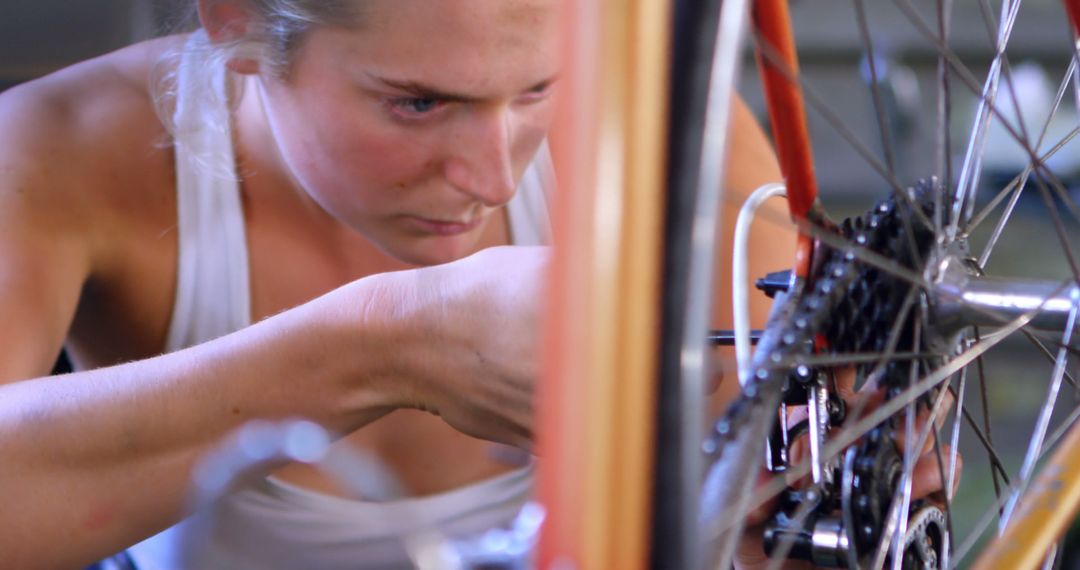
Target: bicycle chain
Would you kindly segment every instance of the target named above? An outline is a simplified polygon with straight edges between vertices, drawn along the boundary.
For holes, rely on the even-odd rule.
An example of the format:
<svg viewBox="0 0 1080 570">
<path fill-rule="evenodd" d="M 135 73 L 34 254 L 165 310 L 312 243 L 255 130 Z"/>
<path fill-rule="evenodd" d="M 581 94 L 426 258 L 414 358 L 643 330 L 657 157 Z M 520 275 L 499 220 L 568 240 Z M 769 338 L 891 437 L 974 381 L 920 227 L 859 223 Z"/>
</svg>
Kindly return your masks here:
<svg viewBox="0 0 1080 570">
<path fill-rule="evenodd" d="M 821 334 L 831 353 L 881 352 L 885 349 L 900 308 L 913 285 L 858 259 L 854 249 L 866 250 L 897 263 L 919 275 L 934 239 L 934 231 L 910 212 L 908 200 L 897 201 L 894 196 L 882 201 L 863 215 L 845 220 L 836 230 L 850 247 L 841 249 L 819 246 L 822 256 L 808 288 L 798 299 L 791 316 L 780 324 L 778 350 L 767 359 L 766 365 L 757 367 L 737 400 L 731 404 L 726 415 L 715 423 L 711 449 L 718 450 L 733 437 L 754 407 L 762 404 L 762 394 L 781 388 L 790 375 L 806 380 L 810 377 L 810 368 L 799 362 L 813 353 L 816 337 Z M 908 190 L 909 199 L 928 217 L 932 217 L 934 184 L 921 180 L 917 186 Z M 881 382 L 891 390 L 897 389 L 908 380 L 910 362 L 895 361 L 888 364 Z M 909 316 L 894 350 L 910 350 L 911 320 Z"/>
</svg>

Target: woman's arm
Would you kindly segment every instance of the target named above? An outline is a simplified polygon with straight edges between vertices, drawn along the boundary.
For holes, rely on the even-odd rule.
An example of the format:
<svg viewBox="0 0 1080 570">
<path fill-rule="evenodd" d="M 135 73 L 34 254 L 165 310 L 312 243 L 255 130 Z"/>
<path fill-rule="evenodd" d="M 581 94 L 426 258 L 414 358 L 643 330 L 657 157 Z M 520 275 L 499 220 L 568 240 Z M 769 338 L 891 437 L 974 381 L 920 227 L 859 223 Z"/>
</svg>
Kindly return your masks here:
<svg viewBox="0 0 1080 570">
<path fill-rule="evenodd" d="M 245 421 L 256 418 L 308 417 L 341 434 L 361 426 L 392 409 L 388 374 L 393 367 L 387 348 L 392 334 L 336 308 L 334 296 L 361 303 L 372 295 L 370 283 L 358 283 L 323 300 L 282 314 L 215 341 L 164 356 L 93 371 L 14 382 L 0 388 L 0 505 L 0 566 L 14 568 L 69 567 L 106 556 L 179 520 L 192 468 L 198 457 Z"/>
<path fill-rule="evenodd" d="M 76 136 L 88 117 L 52 103 L 38 91 L 20 89 L 0 97 L 0 325 L 0 568 L 72 568 L 100 559 L 176 522 L 181 516 L 192 469 L 200 457 L 247 420 L 304 417 L 345 435 L 397 407 L 418 407 L 440 414 L 448 423 L 473 435 L 527 447 L 530 434 L 537 301 L 547 254 L 542 248 L 494 249 L 449 265 L 375 276 L 352 283 L 231 335 L 179 352 L 91 371 L 44 378 L 70 327 L 82 295 L 107 248 L 96 203 L 109 195 L 90 191 L 97 182 L 85 173 L 130 168 L 133 163 L 87 166 L 85 156 L 92 151 Z"/>
<path fill-rule="evenodd" d="M 350 284 L 308 303 L 211 342 L 155 358 L 87 372 L 19 381 L 0 388 L 0 567 L 68 567 L 108 555 L 179 520 L 192 469 L 198 458 L 245 421 L 257 418 L 308 417 L 336 433 L 348 433 L 399 407 L 419 407 L 440 414 L 448 423 L 473 435 L 527 447 L 530 436 L 537 288 L 548 254 L 541 248 L 497 248 L 445 266 L 375 276 Z"/>
</svg>

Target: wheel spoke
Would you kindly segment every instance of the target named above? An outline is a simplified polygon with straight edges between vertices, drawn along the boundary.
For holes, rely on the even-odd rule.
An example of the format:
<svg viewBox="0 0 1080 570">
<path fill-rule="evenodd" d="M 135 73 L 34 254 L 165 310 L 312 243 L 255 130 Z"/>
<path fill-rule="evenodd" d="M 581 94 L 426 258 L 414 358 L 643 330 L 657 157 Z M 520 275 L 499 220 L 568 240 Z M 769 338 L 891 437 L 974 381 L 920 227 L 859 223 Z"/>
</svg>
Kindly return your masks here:
<svg viewBox="0 0 1080 570">
<path fill-rule="evenodd" d="M 1071 270 L 1075 283 L 1080 284 L 1080 266 L 1077 261 L 1070 244 L 1067 232 L 1060 217 L 1059 210 L 1054 203 L 1053 198 L 1043 182 L 1041 177 L 1035 177 L 1037 187 L 1046 207 L 1061 246 L 1062 246 L 1062 251 Z M 1059 196 L 1063 198 L 1066 204 L 1072 204 L 1071 200 L 1063 190 L 1059 192 Z M 1043 173 L 1049 173 L 1044 168 Z"/>
<path fill-rule="evenodd" d="M 853 0 L 860 37 L 864 50 L 870 76 L 871 93 L 881 139 L 883 157 L 885 162 L 885 166 L 891 178 L 897 179 L 892 142 L 892 135 L 888 125 L 880 89 L 876 58 L 866 18 L 864 0 Z"/>
<path fill-rule="evenodd" d="M 882 570 L 888 554 L 894 542 L 897 542 L 896 537 L 900 521 L 903 517 L 900 516 L 900 506 L 903 500 L 903 486 L 899 484 L 892 497 L 882 534 L 883 540 L 879 543 L 872 563 L 869 567 L 875 570 Z"/>
<path fill-rule="evenodd" d="M 910 207 L 902 210 L 901 218 L 905 227 L 905 236 L 909 241 L 908 246 L 913 258 L 918 261 L 920 257 L 913 241 L 910 216 L 912 214 L 927 227 L 932 227 L 932 223 L 920 209 L 915 205 L 913 200 L 884 165 L 873 156 L 873 152 L 846 126 L 844 122 L 804 80 L 792 71 L 769 44 L 759 39 L 757 43 L 760 47 L 759 52 L 765 59 L 789 81 L 800 86 L 805 99 L 856 152 L 873 169 L 888 183 L 898 203 L 905 203 Z"/>
<path fill-rule="evenodd" d="M 952 499 L 956 478 L 956 472 L 958 464 L 959 435 L 960 421 L 963 414 L 966 391 L 967 367 L 959 372 L 959 385 L 955 392 L 955 396 L 957 404 L 954 416 L 950 439 L 950 449 L 948 467 L 948 476 L 940 479 L 945 482 L 945 496 L 947 501 Z M 937 439 L 935 434 L 935 445 L 937 445 Z"/>
<path fill-rule="evenodd" d="M 1063 427 L 1049 425 L 1064 381 L 1080 392 L 1080 385 L 1067 368 L 1070 353 L 1080 353 L 1073 336 L 1080 305 L 1058 309 L 1059 318 L 1068 312 L 1067 331 L 1046 332 L 1046 319 L 1033 322 L 1051 296 L 1037 307 L 1006 315 L 981 305 L 963 316 L 993 325 L 965 340 L 963 350 L 950 358 L 937 344 L 939 336 L 953 342 L 955 329 L 939 335 L 935 321 L 909 317 L 913 309 L 925 312 L 938 301 L 963 294 L 936 286 L 933 267 L 924 271 L 923 257 L 941 261 L 956 250 L 967 256 L 966 243 L 951 245 L 952 240 L 968 240 L 980 228 L 990 235 L 971 266 L 986 267 L 1030 184 L 1038 188 L 1072 275 L 1060 288 L 1080 286 L 1080 261 L 1074 254 L 1064 215 L 1080 220 L 1080 208 L 1047 164 L 1080 133 L 1078 125 L 1046 151 L 1050 134 L 1071 82 L 1080 107 L 1080 61 L 1074 49 L 1046 120 L 1025 122 L 1011 64 L 1006 52 L 1019 15 L 1020 0 L 1002 0 L 996 20 L 987 0 L 977 0 L 994 47 L 989 74 L 979 82 L 949 46 L 953 1 L 935 0 L 936 23 L 932 31 L 910 0 L 894 0 L 919 32 L 937 46 L 937 115 L 940 129 L 935 132 L 935 173 L 945 190 L 924 198 L 900 183 L 898 171 L 904 172 L 903 151 L 894 138 L 895 123 L 890 123 L 881 83 L 883 74 L 869 23 L 865 0 L 852 0 L 860 42 L 865 54 L 881 151 L 871 136 L 859 138 L 826 103 L 823 97 L 782 63 L 766 42 L 759 41 L 759 54 L 802 90 L 804 99 L 886 184 L 900 210 L 888 223 L 903 226 L 903 231 L 888 235 L 893 251 L 877 251 L 852 243 L 824 219 L 797 222 L 800 232 L 844 256 L 870 275 L 882 275 L 909 291 L 899 315 L 894 318 L 885 349 L 875 353 L 851 351 L 804 355 L 785 354 L 758 366 L 780 369 L 803 365 L 815 368 L 858 366 L 861 392 L 848 402 L 846 421 L 831 430 L 806 461 L 798 461 L 756 489 L 748 499 L 752 510 L 783 491 L 791 482 L 815 473 L 816 484 L 822 484 L 821 466 L 831 464 L 861 438 L 887 421 L 904 439 L 902 468 L 876 552 L 869 552 L 873 568 L 881 568 L 891 556 L 892 568 L 901 568 L 916 465 L 928 443 L 933 446 L 939 480 L 943 483 L 946 536 L 942 545 L 943 567 L 956 567 L 997 514 L 1004 528 L 1040 458 L 1059 441 L 1067 426 L 1080 425 L 1080 408 L 1074 409 Z M 983 354 L 1018 331 L 1055 366 L 1022 467 L 1010 477 L 994 445 Z M 961 547 L 957 549 L 952 507 L 960 468 L 960 428 L 963 423 L 986 450 L 995 496 L 990 509 Z M 985 188 L 989 180 L 981 181 L 983 148 L 989 144 L 990 130 L 1000 128 L 1026 153 L 1024 170 L 1003 189 L 991 195 Z M 975 95 L 977 108 L 961 166 L 950 161 L 953 135 L 948 128 L 952 111 L 952 83 L 958 80 Z M 898 361 L 909 367 L 906 383 L 889 376 L 890 397 L 870 410 L 871 395 Z M 769 568 L 779 568 L 794 545 L 794 533 L 784 535 L 772 552 Z M 914 229 L 936 232 L 932 250 L 916 248 Z M 817 505 L 805 500 L 795 511 L 793 526 L 799 528 Z M 955 401 L 949 434 L 939 433 L 937 421 L 948 414 L 950 393 Z M 978 395 L 967 394 L 969 366 L 977 366 Z M 915 263 L 899 263 L 907 247 Z M 934 341 L 928 349 L 919 342 L 923 334 Z M 919 415 L 925 406 L 929 412 L 925 425 Z M 993 317 L 990 321 L 980 320 L 974 311 Z M 981 400 L 982 418 L 973 410 Z M 931 214 L 928 201 L 939 200 Z M 877 324 L 874 333 L 880 335 L 885 325 Z M 717 526 L 739 524 L 724 519 Z"/>
<path fill-rule="evenodd" d="M 968 89 L 972 91 L 981 101 L 985 100 L 981 95 L 979 84 L 969 69 L 964 65 L 950 48 L 940 43 L 929 27 L 911 4 L 910 0 L 894 0 L 897 6 L 908 15 L 909 19 L 920 33 L 935 45 L 940 52 L 945 55 L 948 62 Z M 988 109 L 999 121 L 1011 138 L 1019 144 L 1029 159 L 1033 161 L 1059 196 L 1068 196 L 1061 181 L 1049 170 L 1041 169 L 1042 165 L 1036 153 L 1008 120 L 1001 113 L 995 105 L 988 105 Z M 1070 211 L 1080 221 L 1080 208 L 1067 199 Z M 1037 176 L 1036 181 L 1041 181 Z"/>
<path fill-rule="evenodd" d="M 1035 149 L 1041 149 L 1050 126 L 1057 115 L 1063 101 L 1070 82 L 1074 80 L 1077 67 L 1077 57 L 1072 57 L 1058 89 L 1054 102 L 1046 119 L 1043 123 L 1035 145 Z M 1039 157 L 1039 162 L 1044 162 L 1053 156 L 1067 143 L 1075 137 L 1078 128 L 1073 129 L 1069 134 L 1064 137 L 1051 149 Z M 984 210 L 993 208 L 989 204 L 979 215 L 975 217 L 964 232 L 969 234 L 978 224 L 986 214 Z M 1029 173 L 1034 166 L 1034 162 L 1030 161 L 1024 171 Z M 1017 182 L 1020 177 L 1015 177 L 1013 183 Z M 996 197 L 992 204 L 1001 199 Z M 1023 188 L 1023 182 L 1019 185 Z"/>
<path fill-rule="evenodd" d="M 1073 70 L 1073 84 L 1074 104 L 1076 109 L 1080 110 L 1080 67 L 1075 67 Z M 1080 59 L 1080 43 L 1073 42 L 1073 55 L 1072 57 L 1074 62 Z"/>
<path fill-rule="evenodd" d="M 931 433 L 936 432 L 937 418 L 944 406 L 949 390 L 940 389 L 932 406 L 930 415 L 920 432 L 915 436 L 916 409 L 918 400 L 914 399 L 908 403 L 905 420 L 904 471 L 901 479 L 902 499 L 899 512 L 903 514 L 900 518 L 893 544 L 892 563 L 893 570 L 900 570 L 902 567 L 904 544 L 908 521 L 906 514 L 909 513 L 912 499 L 912 481 L 915 465 Z M 916 383 L 920 367 L 916 365 L 911 367 L 909 378 L 909 388 Z M 914 332 L 914 342 L 917 346 L 921 341 L 921 326 L 917 321 Z"/>
<path fill-rule="evenodd" d="M 992 464 L 997 466 L 998 470 L 992 469 L 991 474 L 996 497 L 1000 497 L 1001 493 L 998 472 L 999 469 L 1002 476 L 1008 484 L 1007 475 L 1003 467 L 997 457 L 993 445 L 986 377 L 985 376 L 984 361 L 981 357 L 976 360 L 978 375 L 982 409 L 983 423 L 985 430 L 985 437 L 980 437 L 980 441 L 983 441 L 991 460 Z M 980 339 L 980 332 L 978 327 L 974 327 L 974 337 L 977 343 Z"/>
<path fill-rule="evenodd" d="M 965 420 L 976 436 L 987 451 L 993 472 L 1002 478 L 1007 485 L 1011 482 L 1008 476 L 1002 461 L 993 445 L 979 427 L 974 417 L 971 415 L 969 410 L 965 408 L 961 412 Z"/>
<path fill-rule="evenodd" d="M 1072 428 L 1078 425 L 1076 420 L 1080 419 L 1080 405 L 1071 412 L 1069 416 L 1047 440 L 1044 446 L 1043 454 L 1047 453 L 1050 449 L 1054 448 L 1060 439 Z"/>
<path fill-rule="evenodd" d="M 1016 489 L 1011 495 L 998 528 L 1003 531 L 1009 520 L 1019 498 L 1026 488 L 1026 484 L 1034 470 L 1035 463 L 1042 454 L 1042 448 L 1059 392 L 1067 360 L 1067 350 L 1061 349 L 1058 354 L 1047 397 L 1041 409 L 1031 441 L 1018 477 Z M 1063 345 L 1069 345 L 1076 322 L 1080 299 L 1074 298 L 1074 305 L 1063 335 Z"/>
<path fill-rule="evenodd" d="M 1002 5 L 1002 21 L 995 44 L 995 56 L 991 64 L 991 68 L 981 90 L 978 109 L 968 144 L 956 191 L 948 236 L 953 239 L 957 235 L 965 210 L 970 210 L 973 206 L 976 196 L 983 152 L 989 125 L 992 119 L 991 109 L 994 108 L 1000 76 L 1004 65 L 1004 52 L 1015 22 L 1015 17 L 1019 7 L 1019 2 L 1010 3 L 1006 0 Z M 989 14 L 985 9 L 985 0 L 981 0 L 980 5 L 992 36 L 993 33 Z M 1026 144 L 1027 138 L 1023 129 L 1021 116 L 1017 113 L 1017 121 L 1021 126 L 1020 139 L 1022 144 Z"/>
<path fill-rule="evenodd" d="M 990 525 L 999 511 L 1003 508 L 1007 496 L 1007 492 L 997 497 L 981 517 L 960 547 L 956 549 L 950 568 L 956 568 L 959 563 L 963 560 L 976 544 L 978 540 Z M 1005 490 L 1007 491 L 1011 490 L 1011 486 Z"/>
<path fill-rule="evenodd" d="M 1025 186 L 1032 170 L 1035 166 L 1035 162 L 1029 162 L 1018 179 L 1016 189 L 1004 213 L 996 226 L 979 259 L 980 267 L 985 268 L 988 259 L 1013 211 Z M 1050 124 L 1056 115 L 1062 101 L 1071 77 L 1073 77 L 1078 62 L 1075 57 L 1070 60 L 1069 67 L 1059 87 L 1052 110 L 1043 125 L 1035 147 L 1041 148 Z M 1038 163 L 1043 163 L 1053 156 L 1080 132 L 1080 127 L 1075 128 L 1052 148 L 1039 157 Z M 964 234 L 970 234 L 981 221 L 985 215 L 981 212 L 964 230 Z M 999 198 L 995 198 L 984 212 L 994 207 Z"/>
<path fill-rule="evenodd" d="M 983 514 L 960 548 L 956 549 L 953 562 L 948 568 L 954 568 L 971 550 L 996 516 L 1000 513 L 1009 497 L 1016 487 L 1006 482 L 1007 487 L 1000 493 L 989 507 Z M 1047 441 L 1040 456 L 1040 461 L 1059 442 L 1069 430 L 1080 425 L 1080 406 L 1071 413 L 1069 417 Z"/>
<path fill-rule="evenodd" d="M 946 540 L 946 544 L 943 550 L 943 558 L 939 567 L 948 568 L 953 549 L 951 537 L 956 536 L 954 528 L 952 513 L 952 493 L 955 470 L 955 459 L 956 455 L 955 446 L 949 451 L 953 462 L 951 465 L 949 477 L 946 478 L 942 453 L 937 430 L 933 431 L 933 442 L 935 455 L 939 471 L 939 480 L 949 482 L 943 494 L 944 498 L 947 535 Z"/>
<path fill-rule="evenodd" d="M 896 413 L 910 402 L 922 396 L 964 367 L 991 348 L 1025 325 L 1034 317 L 1035 311 L 1020 316 L 1006 327 L 1007 333 L 975 343 L 951 361 L 931 372 L 908 389 L 892 398 L 868 415 L 858 420 L 847 433 L 842 433 L 826 446 L 826 458 L 835 455 L 837 445 L 843 447 L 853 442 L 875 426 Z"/>
<path fill-rule="evenodd" d="M 1035 165 L 1029 163 L 1021 174 L 1017 177 L 987 205 L 965 230 L 964 233 L 969 235 L 1001 201 L 1007 195 L 1011 195 L 1008 205 L 995 227 L 992 234 L 979 258 L 979 266 L 984 269 L 992 252 L 996 245 L 1017 204 L 1023 190 Z M 1056 145 L 1040 158 L 1040 161 L 1045 161 L 1053 156 L 1077 136 L 1080 132 L 1080 127 L 1076 127 Z"/>
<path fill-rule="evenodd" d="M 1043 342 L 1039 339 L 1030 331 L 1023 329 L 1022 331 L 1032 344 L 1039 348 L 1041 353 L 1052 363 L 1056 362 L 1056 357 Z M 1065 381 L 1069 383 L 1075 390 L 1080 390 L 1080 385 L 1067 370 L 1063 371 Z M 1070 348 L 1069 344 L 1061 343 L 1056 347 L 1060 350 L 1068 351 Z"/>
<path fill-rule="evenodd" d="M 939 163 L 936 170 L 944 187 L 944 192 L 935 194 L 934 226 L 936 236 L 943 236 L 944 198 L 952 184 L 952 140 L 950 131 L 951 117 L 951 96 L 948 64 L 943 54 L 939 53 L 937 65 L 938 92 L 937 107 L 938 128 L 936 135 L 937 149 L 936 156 Z M 952 0 L 938 0 L 937 9 L 939 40 L 944 45 L 948 45 L 948 34 L 950 27 L 952 8 Z M 935 244 L 939 254 L 943 245 L 939 242 Z"/>
</svg>

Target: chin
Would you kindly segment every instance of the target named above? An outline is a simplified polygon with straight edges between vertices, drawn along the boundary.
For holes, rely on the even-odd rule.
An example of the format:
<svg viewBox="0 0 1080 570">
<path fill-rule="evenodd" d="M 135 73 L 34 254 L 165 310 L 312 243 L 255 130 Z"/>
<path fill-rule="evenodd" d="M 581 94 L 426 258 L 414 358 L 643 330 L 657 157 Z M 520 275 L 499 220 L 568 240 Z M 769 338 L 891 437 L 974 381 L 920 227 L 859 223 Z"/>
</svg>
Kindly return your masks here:
<svg viewBox="0 0 1080 570">
<path fill-rule="evenodd" d="M 422 266 L 438 265 L 451 262 L 468 256 L 476 251 L 478 236 L 467 235 L 463 236 L 446 237 L 438 236 L 411 239 L 392 244 L 387 244 L 382 247 L 389 255 L 405 263 Z"/>
</svg>

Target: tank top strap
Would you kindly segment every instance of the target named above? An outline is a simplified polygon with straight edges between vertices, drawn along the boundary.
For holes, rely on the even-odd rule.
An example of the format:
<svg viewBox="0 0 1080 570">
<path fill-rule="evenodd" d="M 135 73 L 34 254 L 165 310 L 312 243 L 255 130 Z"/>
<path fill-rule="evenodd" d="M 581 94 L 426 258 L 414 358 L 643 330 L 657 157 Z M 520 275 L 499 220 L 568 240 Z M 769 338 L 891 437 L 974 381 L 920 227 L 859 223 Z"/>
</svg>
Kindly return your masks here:
<svg viewBox="0 0 1080 570">
<path fill-rule="evenodd" d="M 507 213 L 509 221 L 512 245 L 552 245 L 552 227 L 549 212 L 551 201 L 556 185 L 555 174 L 547 142 L 544 141 L 519 184 L 517 193 L 507 205 Z"/>
<path fill-rule="evenodd" d="M 202 30 L 192 35 L 184 49 L 176 76 L 176 108 L 174 118 L 178 224 L 178 270 L 174 306 L 165 351 L 171 351 L 201 343 L 250 325 L 250 294 L 249 271 L 244 216 L 235 166 L 225 67 L 210 56 L 208 39 Z"/>
</svg>

